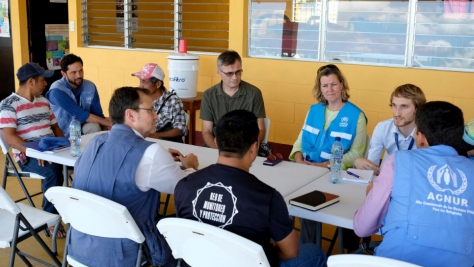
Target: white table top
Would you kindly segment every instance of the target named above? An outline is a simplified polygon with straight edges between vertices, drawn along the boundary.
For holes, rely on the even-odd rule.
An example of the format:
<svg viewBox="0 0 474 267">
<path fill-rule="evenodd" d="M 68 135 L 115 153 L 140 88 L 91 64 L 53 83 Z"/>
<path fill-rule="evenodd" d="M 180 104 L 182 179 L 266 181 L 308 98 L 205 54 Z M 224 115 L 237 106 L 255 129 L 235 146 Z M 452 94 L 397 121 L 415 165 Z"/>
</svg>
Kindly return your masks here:
<svg viewBox="0 0 474 267">
<path fill-rule="evenodd" d="M 366 196 L 365 195 L 367 184 L 362 184 L 346 182 L 340 182 L 337 184 L 333 184 L 329 182 L 329 172 L 327 174 L 285 197 L 285 200 L 288 205 L 289 215 L 311 220 L 351 229 L 353 229 L 353 217 L 356 210 L 364 203 Z M 314 190 L 318 190 L 339 195 L 341 197 L 339 202 L 324 208 L 317 211 L 311 211 L 295 206 L 289 204 L 289 200 L 293 198 Z"/>
<path fill-rule="evenodd" d="M 300 189 L 306 185 L 326 174 L 329 170 L 325 168 L 296 163 L 287 161 L 283 161 L 275 166 L 271 166 L 263 165 L 263 161 L 267 159 L 262 157 L 257 157 L 250 169 L 250 173 L 254 174 L 258 179 L 271 186 L 281 193 L 282 196 L 285 197 L 295 191 Z"/>
<path fill-rule="evenodd" d="M 263 161 L 267 159 L 262 157 L 257 157 L 250 168 L 250 172 L 263 182 L 271 186 L 281 193 L 284 197 L 297 190 L 327 173 L 329 170 L 325 168 L 293 163 L 294 162 L 283 161 L 275 166 L 271 166 L 263 165 Z M 218 150 L 206 147 L 183 144 L 175 143 L 167 141 L 146 138 L 147 140 L 154 141 L 166 148 L 170 147 L 178 150 L 183 154 L 193 153 L 198 156 L 199 164 L 199 168 L 201 169 L 216 163 L 218 158 Z"/>
<path fill-rule="evenodd" d="M 263 161 L 267 158 L 258 157 L 257 158 L 250 169 L 250 173 L 254 174 L 257 178 L 276 189 L 284 197 L 317 179 L 328 172 L 328 169 L 319 167 L 311 166 L 284 161 L 274 166 L 269 166 L 263 165 Z M 166 149 L 171 148 L 178 150 L 184 155 L 193 153 L 198 157 L 200 169 L 204 168 L 217 162 L 218 154 L 218 150 L 210 148 L 199 146 L 178 143 L 150 138 L 145 139 L 149 141 L 156 142 Z M 26 152 L 27 156 L 45 160 L 68 166 L 74 166 L 75 162 L 78 159 L 69 155 L 70 149 L 66 149 L 52 154 L 41 152 L 28 148 Z M 82 152 L 90 140 L 95 136 L 105 132 L 99 132 L 82 136 L 81 145 Z"/>
<path fill-rule="evenodd" d="M 66 149 L 53 153 L 49 153 L 41 152 L 27 147 L 26 152 L 27 157 L 31 157 L 44 160 L 53 162 L 59 164 L 69 166 L 74 166 L 74 165 L 78 157 L 72 157 L 70 154 L 70 148 Z M 83 151 L 88 142 L 95 136 L 99 134 L 105 133 L 105 131 L 101 131 L 103 132 L 98 132 L 81 136 L 81 151 Z"/>
<path fill-rule="evenodd" d="M 155 142 L 162 146 L 162 147 L 166 149 L 170 148 L 175 149 L 179 151 L 184 155 L 191 153 L 196 153 L 194 152 L 200 149 L 205 147 L 200 147 L 198 146 L 181 143 L 174 142 L 162 140 L 154 138 L 148 138 L 144 139 L 151 142 Z"/>
</svg>

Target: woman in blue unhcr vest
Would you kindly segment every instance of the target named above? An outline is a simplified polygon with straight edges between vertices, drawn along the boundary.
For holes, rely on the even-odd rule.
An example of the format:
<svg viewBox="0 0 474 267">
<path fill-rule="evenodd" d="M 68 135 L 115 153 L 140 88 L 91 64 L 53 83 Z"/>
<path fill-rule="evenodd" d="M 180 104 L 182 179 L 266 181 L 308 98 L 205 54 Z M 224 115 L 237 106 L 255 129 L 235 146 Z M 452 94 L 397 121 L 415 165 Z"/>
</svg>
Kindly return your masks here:
<svg viewBox="0 0 474 267">
<path fill-rule="evenodd" d="M 363 157 L 366 146 L 366 138 L 367 134 L 366 125 L 366 118 L 363 112 L 356 106 L 348 101 L 349 97 L 349 89 L 347 81 L 337 66 L 330 64 L 318 69 L 315 85 L 313 88 L 313 94 L 319 103 L 315 104 L 311 106 L 306 118 L 301 132 L 294 144 L 289 158 L 295 162 L 305 164 L 323 167 L 327 167 L 329 163 L 331 147 L 336 137 L 339 136 L 344 147 L 343 170 L 353 166 L 354 160 L 358 157 Z"/>
<path fill-rule="evenodd" d="M 356 106 L 348 101 L 349 97 L 349 87 L 347 81 L 337 66 L 330 64 L 318 69 L 314 87 L 312 91 L 318 103 L 311 106 L 297 140 L 294 144 L 289 158 L 298 163 L 312 165 L 322 167 L 328 167 L 331 151 L 331 147 L 337 136 L 340 136 L 344 149 L 344 153 L 342 165 L 343 170 L 353 166 L 354 160 L 359 157 L 363 157 L 366 146 L 367 131 L 366 126 L 367 120 L 364 113 Z M 316 227 L 315 222 L 300 219 L 301 228 L 300 243 L 316 243 L 315 231 L 311 230 Z M 344 247 L 350 251 L 358 248 L 359 239 L 351 230 L 348 234 L 344 233 Z"/>
</svg>

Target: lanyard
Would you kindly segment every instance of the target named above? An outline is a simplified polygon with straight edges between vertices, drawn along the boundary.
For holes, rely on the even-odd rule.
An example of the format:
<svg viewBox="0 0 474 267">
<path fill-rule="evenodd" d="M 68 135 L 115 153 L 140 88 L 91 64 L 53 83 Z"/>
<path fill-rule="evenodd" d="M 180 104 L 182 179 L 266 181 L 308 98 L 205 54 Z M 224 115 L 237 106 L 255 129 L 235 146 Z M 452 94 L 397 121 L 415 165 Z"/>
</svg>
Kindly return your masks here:
<svg viewBox="0 0 474 267">
<path fill-rule="evenodd" d="M 395 143 L 397 147 L 398 150 L 400 150 L 398 142 L 398 133 L 395 133 Z M 412 137 L 411 141 L 407 150 L 411 150 L 414 144 L 414 138 Z"/>
</svg>

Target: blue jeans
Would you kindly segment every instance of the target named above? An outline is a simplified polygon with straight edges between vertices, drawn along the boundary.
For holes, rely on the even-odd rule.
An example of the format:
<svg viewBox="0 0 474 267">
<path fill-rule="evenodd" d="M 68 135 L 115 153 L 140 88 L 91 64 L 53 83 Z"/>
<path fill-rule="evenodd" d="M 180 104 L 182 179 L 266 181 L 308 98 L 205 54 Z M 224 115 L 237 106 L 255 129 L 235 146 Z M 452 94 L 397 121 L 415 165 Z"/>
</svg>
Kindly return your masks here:
<svg viewBox="0 0 474 267">
<path fill-rule="evenodd" d="M 280 267 L 307 267 L 305 266 L 312 267 L 322 267 L 326 266 L 327 259 L 326 255 L 322 250 L 322 249 L 315 244 L 311 243 L 307 243 L 299 246 L 299 251 L 297 257 L 289 260 L 280 260 Z"/>
<path fill-rule="evenodd" d="M 41 180 L 42 192 L 46 192 L 50 187 L 63 185 L 63 180 L 62 165 L 56 164 L 55 163 L 51 164 L 45 160 L 44 167 L 38 165 L 38 159 L 29 157 L 25 165 L 18 161 L 18 163 L 22 171 L 31 172 L 36 173 L 46 178 Z M 58 214 L 53 204 L 47 200 L 47 198 L 43 196 L 43 200 L 42 205 L 43 210 L 51 213 Z"/>
</svg>

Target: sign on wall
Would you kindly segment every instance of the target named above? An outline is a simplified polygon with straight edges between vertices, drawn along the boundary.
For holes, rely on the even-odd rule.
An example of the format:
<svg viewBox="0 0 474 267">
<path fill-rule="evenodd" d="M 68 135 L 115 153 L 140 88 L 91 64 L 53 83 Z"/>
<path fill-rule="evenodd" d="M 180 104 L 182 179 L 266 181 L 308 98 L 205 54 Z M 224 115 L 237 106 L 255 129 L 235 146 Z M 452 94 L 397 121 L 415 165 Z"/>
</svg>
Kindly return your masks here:
<svg viewBox="0 0 474 267">
<path fill-rule="evenodd" d="M 46 60 L 48 69 L 53 70 L 60 69 L 60 62 L 63 56 L 69 53 L 69 35 L 68 24 L 45 24 L 46 48 Z"/>
<path fill-rule="evenodd" d="M 0 0 L 0 37 L 10 37 L 10 31 L 9 10 L 9 4 L 7 0 Z"/>
</svg>

